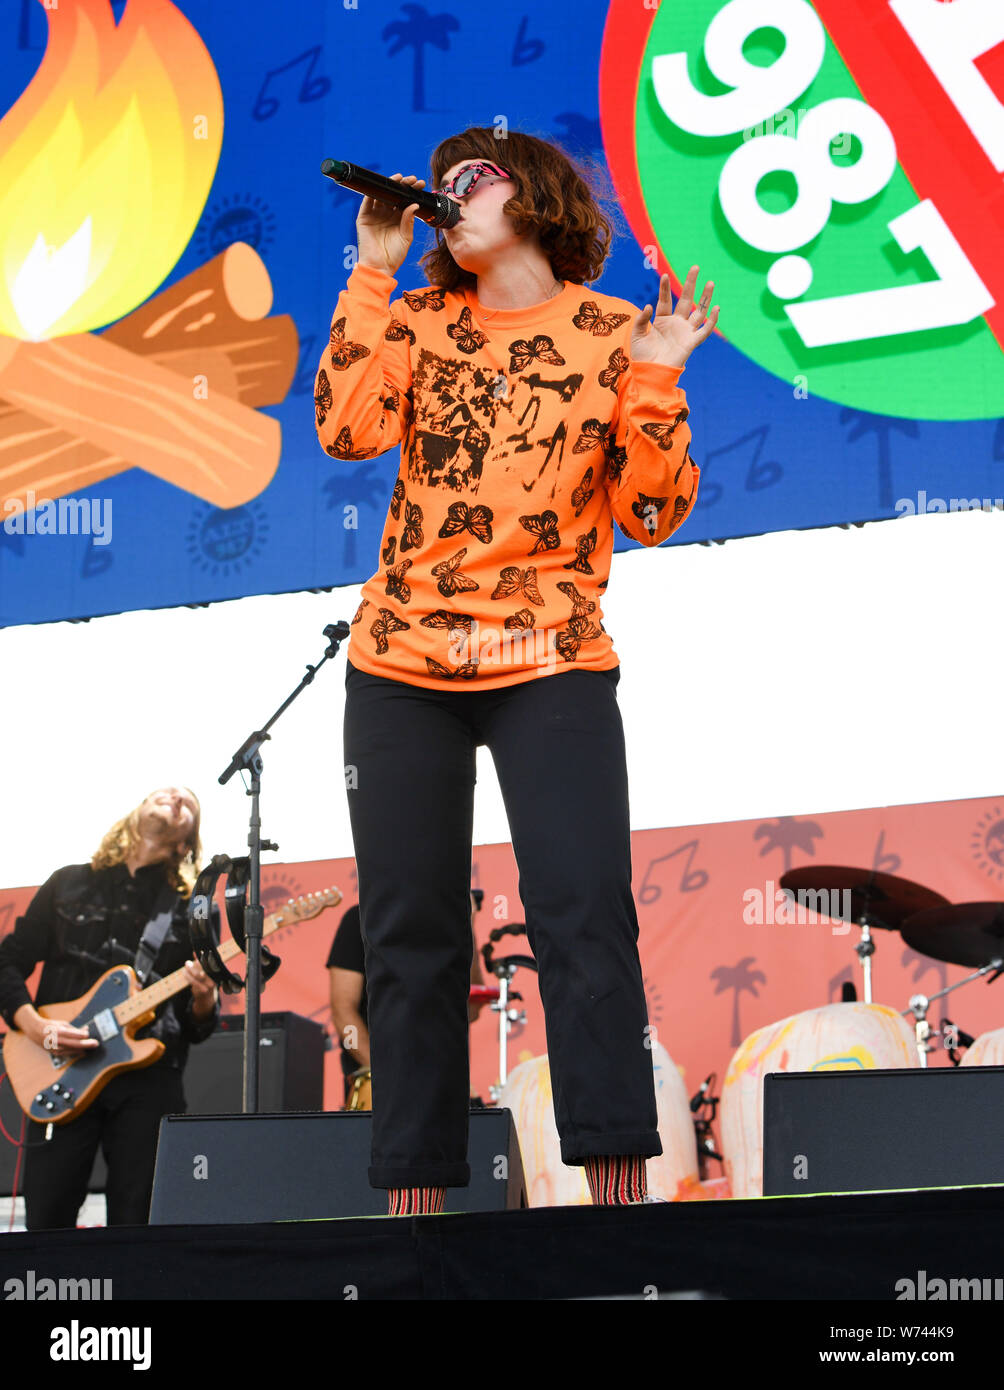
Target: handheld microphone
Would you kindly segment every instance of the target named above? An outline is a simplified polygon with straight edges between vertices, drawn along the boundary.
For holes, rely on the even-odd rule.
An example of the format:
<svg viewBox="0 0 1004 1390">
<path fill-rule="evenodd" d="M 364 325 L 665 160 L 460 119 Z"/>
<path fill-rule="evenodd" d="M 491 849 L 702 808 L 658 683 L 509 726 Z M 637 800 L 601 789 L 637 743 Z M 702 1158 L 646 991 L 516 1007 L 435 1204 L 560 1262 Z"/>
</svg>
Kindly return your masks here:
<svg viewBox="0 0 1004 1390">
<path fill-rule="evenodd" d="M 322 174 L 345 187 L 402 210 L 413 203 L 419 204 L 415 216 L 432 227 L 451 228 L 461 219 L 461 205 L 444 194 L 430 192 L 396 181 L 352 163 L 326 158 L 321 165 Z"/>
</svg>

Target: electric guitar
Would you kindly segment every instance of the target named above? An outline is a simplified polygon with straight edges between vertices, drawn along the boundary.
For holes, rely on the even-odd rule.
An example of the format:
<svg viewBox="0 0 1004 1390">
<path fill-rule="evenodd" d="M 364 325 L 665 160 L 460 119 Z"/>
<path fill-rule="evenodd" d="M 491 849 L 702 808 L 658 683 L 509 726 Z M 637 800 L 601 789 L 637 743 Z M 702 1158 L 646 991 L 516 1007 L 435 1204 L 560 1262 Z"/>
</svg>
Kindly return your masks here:
<svg viewBox="0 0 1004 1390">
<path fill-rule="evenodd" d="M 132 966 L 120 965 L 105 972 L 85 995 L 74 1001 L 39 1006 L 40 1016 L 66 1020 L 83 1029 L 101 1045 L 73 1055 L 53 1052 L 35 1043 L 18 1029 L 9 1030 L 3 1044 L 3 1062 L 18 1103 L 31 1120 L 59 1125 L 70 1122 L 86 1109 L 115 1074 L 152 1065 L 164 1053 L 164 1044 L 156 1038 L 135 1039 L 134 1033 L 154 1020 L 156 1007 L 191 985 L 183 967 L 141 990 Z M 312 918 L 341 901 L 342 893 L 334 887 L 293 900 L 264 920 L 263 937 L 291 923 Z M 219 955 L 224 964 L 241 951 L 232 939 L 219 947 Z"/>
</svg>

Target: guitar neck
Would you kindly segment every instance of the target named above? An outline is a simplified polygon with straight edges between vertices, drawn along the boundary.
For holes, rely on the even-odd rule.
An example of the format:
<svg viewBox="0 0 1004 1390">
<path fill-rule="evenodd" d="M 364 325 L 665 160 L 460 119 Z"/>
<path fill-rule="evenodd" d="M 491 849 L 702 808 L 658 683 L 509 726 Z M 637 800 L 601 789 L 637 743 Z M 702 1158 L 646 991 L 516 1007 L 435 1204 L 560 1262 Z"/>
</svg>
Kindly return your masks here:
<svg viewBox="0 0 1004 1390">
<path fill-rule="evenodd" d="M 147 1013 L 186 988 L 190 987 L 191 981 L 185 969 L 181 967 L 116 1006 L 113 1013 L 120 1024 Z M 266 918 L 263 925 L 263 939 L 295 917 L 279 911 Z M 235 941 L 229 940 L 217 948 L 220 959 L 225 963 L 241 952 Z"/>
</svg>

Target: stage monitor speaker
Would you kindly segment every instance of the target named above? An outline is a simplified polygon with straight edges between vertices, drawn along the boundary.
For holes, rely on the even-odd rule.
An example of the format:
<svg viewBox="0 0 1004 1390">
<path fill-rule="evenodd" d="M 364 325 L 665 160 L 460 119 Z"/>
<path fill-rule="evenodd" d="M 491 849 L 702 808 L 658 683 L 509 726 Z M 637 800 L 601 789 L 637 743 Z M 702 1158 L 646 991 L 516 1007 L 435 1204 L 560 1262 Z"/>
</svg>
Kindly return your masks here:
<svg viewBox="0 0 1004 1390">
<path fill-rule="evenodd" d="M 387 1214 L 387 1192 L 368 1185 L 372 1120 L 371 1112 L 327 1112 L 323 1113 L 164 1117 L 161 1123 L 150 1216 L 150 1225 L 255 1223 Z M 471 1110 L 469 1148 L 470 1186 L 447 1189 L 444 1212 L 508 1210 L 527 1206 L 522 1160 L 511 1112 L 505 1109 Z"/>
<path fill-rule="evenodd" d="M 931 1068 L 766 1074 L 764 1078 L 763 1144 L 763 1196 L 805 1195 L 1004 1184 L 1004 1067 Z"/>
<path fill-rule="evenodd" d="M 259 1047 L 260 1110 L 269 1112 L 320 1111 L 323 1107 L 325 1031 L 321 1024 L 289 1011 L 262 1014 Z M 217 1030 L 205 1042 L 191 1047 L 183 1079 L 188 1115 L 239 1113 L 243 1108 L 244 1015 L 222 1016 Z M 8 1134 L 17 1139 L 21 1132 L 22 1113 L 7 1081 L 0 1089 L 0 1118 Z M 18 1149 L 0 1135 L 0 1195 L 11 1195 Z M 108 1170 L 99 1149 L 88 1186 L 90 1192 L 104 1192 Z M 18 1187 L 23 1190 L 23 1173 Z"/>
</svg>

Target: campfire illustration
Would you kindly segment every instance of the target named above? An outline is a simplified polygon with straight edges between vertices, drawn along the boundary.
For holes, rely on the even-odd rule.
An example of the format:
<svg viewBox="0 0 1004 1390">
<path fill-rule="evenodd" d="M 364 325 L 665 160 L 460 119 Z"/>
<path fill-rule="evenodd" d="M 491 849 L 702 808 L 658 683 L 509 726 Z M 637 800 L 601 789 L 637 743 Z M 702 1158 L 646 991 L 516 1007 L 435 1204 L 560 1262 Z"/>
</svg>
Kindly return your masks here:
<svg viewBox="0 0 1004 1390">
<path fill-rule="evenodd" d="M 281 451 L 281 426 L 255 407 L 280 403 L 291 387 L 299 352 L 297 328 L 289 315 L 269 316 L 273 292 L 268 270 L 252 246 L 238 241 L 164 292 L 156 292 L 187 247 L 209 195 L 223 140 L 223 98 L 215 66 L 200 36 L 170 0 L 130 0 L 117 26 L 108 0 L 62 0 L 50 9 L 48 45 L 35 78 L 0 123 L 0 499 L 56 498 L 136 466 L 225 510 L 257 497 L 275 474 Z"/>
</svg>

